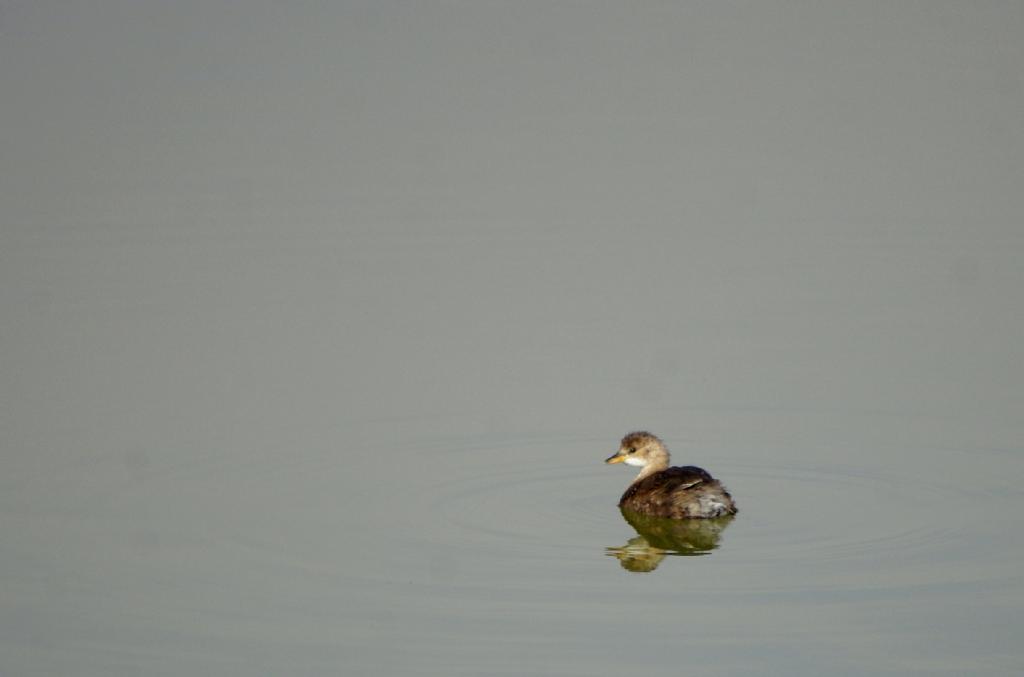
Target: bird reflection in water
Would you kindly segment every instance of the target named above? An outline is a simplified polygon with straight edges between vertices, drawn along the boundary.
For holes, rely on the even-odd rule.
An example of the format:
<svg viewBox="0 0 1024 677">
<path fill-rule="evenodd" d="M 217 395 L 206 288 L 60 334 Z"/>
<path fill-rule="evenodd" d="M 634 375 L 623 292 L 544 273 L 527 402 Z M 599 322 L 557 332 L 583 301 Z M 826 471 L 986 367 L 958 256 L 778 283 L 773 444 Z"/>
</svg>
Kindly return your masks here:
<svg viewBox="0 0 1024 677">
<path fill-rule="evenodd" d="M 623 516 L 639 535 L 632 538 L 623 546 L 606 548 L 606 553 L 617 558 L 624 569 L 642 573 L 654 571 L 666 556 L 682 556 L 705 555 L 719 547 L 721 534 L 733 519 L 732 515 L 710 519 L 691 519 L 681 520 L 644 515 L 627 509 L 620 509 Z"/>
</svg>

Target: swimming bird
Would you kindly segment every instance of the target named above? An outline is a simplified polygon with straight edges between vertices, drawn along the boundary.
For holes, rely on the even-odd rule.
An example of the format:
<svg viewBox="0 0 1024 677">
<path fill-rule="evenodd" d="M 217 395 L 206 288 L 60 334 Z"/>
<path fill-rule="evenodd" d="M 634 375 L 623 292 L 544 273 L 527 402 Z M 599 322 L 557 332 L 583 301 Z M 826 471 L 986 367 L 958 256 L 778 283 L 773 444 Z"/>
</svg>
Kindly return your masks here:
<svg viewBox="0 0 1024 677">
<path fill-rule="evenodd" d="M 641 467 L 641 471 L 622 495 L 618 504 L 620 508 L 647 515 L 677 519 L 690 518 L 711 518 L 735 514 L 737 509 L 731 496 L 722 484 L 703 469 L 695 466 L 669 467 L 669 451 L 658 437 L 648 432 L 639 431 L 627 434 L 621 441 L 619 452 L 606 459 L 607 464 L 623 463 Z"/>
</svg>

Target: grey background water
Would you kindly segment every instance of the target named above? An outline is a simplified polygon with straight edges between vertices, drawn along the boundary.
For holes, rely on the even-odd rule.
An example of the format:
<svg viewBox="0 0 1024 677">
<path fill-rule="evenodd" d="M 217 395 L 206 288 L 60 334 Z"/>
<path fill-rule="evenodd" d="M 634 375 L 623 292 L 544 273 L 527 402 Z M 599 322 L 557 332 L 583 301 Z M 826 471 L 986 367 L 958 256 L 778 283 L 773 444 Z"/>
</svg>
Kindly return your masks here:
<svg viewBox="0 0 1024 677">
<path fill-rule="evenodd" d="M 1024 266 L 1024 6 L 1017 2 L 703 3 L 239 3 L 208 2 L 0 2 L 0 671 L 5 675 L 595 675 L 644 674 L 1017 675 L 1024 669 L 1021 515 L 1024 508 Z M 614 506 L 631 473 L 600 462 L 635 427 L 660 433 L 679 462 L 703 464 L 727 483 L 742 508 L 709 555 L 685 558 L 641 540 Z M 630 553 L 657 565 L 649 574 L 626 569 Z"/>
</svg>

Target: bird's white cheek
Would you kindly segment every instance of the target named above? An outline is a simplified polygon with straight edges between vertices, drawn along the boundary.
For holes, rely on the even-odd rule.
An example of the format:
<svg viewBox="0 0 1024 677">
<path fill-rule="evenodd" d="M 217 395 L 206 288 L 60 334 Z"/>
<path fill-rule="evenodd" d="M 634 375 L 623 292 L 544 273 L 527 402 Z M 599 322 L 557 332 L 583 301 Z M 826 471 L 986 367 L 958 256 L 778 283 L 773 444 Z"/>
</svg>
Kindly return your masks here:
<svg viewBox="0 0 1024 677">
<path fill-rule="evenodd" d="M 634 466 L 642 467 L 646 465 L 644 461 L 639 458 L 635 456 L 627 456 L 624 462 L 629 465 Z"/>
</svg>

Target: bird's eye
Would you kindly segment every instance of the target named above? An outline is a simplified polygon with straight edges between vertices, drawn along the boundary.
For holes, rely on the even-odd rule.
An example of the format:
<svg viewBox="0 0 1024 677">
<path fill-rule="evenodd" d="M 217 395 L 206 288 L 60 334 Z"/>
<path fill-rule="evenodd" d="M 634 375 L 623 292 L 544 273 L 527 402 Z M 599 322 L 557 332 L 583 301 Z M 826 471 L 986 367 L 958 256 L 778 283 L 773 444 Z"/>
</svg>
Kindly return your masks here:
<svg viewBox="0 0 1024 677">
<path fill-rule="evenodd" d="M 635 453 L 635 448 L 628 448 L 627 452 L 628 454 L 632 454 Z"/>
</svg>

